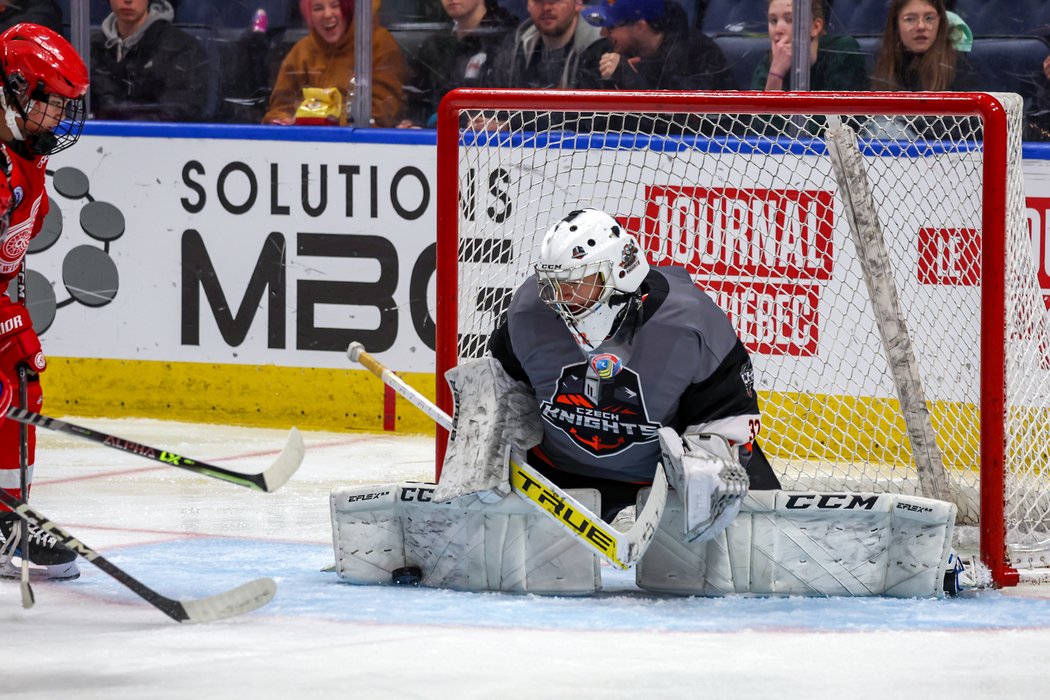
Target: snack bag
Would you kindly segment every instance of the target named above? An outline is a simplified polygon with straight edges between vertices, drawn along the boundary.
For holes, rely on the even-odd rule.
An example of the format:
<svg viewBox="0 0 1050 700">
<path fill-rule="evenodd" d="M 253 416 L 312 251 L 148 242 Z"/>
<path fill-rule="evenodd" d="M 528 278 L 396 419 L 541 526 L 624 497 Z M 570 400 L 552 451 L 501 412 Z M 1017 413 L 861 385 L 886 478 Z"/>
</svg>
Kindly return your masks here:
<svg viewBox="0 0 1050 700">
<path fill-rule="evenodd" d="M 295 114 L 295 125 L 338 125 L 340 121 L 342 100 L 339 90 L 335 88 L 323 88 L 303 87 L 303 99 Z"/>
</svg>

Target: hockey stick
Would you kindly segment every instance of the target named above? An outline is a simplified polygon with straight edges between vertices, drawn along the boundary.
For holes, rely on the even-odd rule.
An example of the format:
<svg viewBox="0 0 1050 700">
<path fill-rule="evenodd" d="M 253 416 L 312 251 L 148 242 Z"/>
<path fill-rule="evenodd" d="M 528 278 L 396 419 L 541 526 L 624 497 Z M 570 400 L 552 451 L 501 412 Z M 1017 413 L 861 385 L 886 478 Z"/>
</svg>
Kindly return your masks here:
<svg viewBox="0 0 1050 700">
<path fill-rule="evenodd" d="M 28 609 L 34 605 L 35 599 L 29 580 L 29 527 L 21 527 L 21 578 L 20 583 L 23 608 Z M 28 425 L 21 424 L 19 432 L 19 462 L 20 498 L 27 503 L 29 494 L 28 463 Z M 18 365 L 19 393 L 19 405 L 26 408 L 28 401 L 28 370 L 24 362 Z M 20 262 L 16 285 L 17 302 L 25 306 L 26 296 L 26 263 L 24 255 Z"/>
<path fill-rule="evenodd" d="M 35 604 L 35 597 L 30 582 L 29 561 L 30 557 L 29 546 L 29 529 L 26 524 L 19 528 L 21 544 L 21 569 L 20 584 L 22 604 L 24 609 L 30 609 Z M 19 460 L 20 496 L 23 501 L 28 501 L 29 484 L 28 479 L 28 425 L 21 424 L 19 432 Z M 28 387 L 27 368 L 23 363 L 18 366 L 19 386 L 19 404 L 24 407 L 28 402 Z M 24 260 L 21 270 L 24 276 Z M 20 277 L 20 286 L 24 279 Z"/>
<path fill-rule="evenodd" d="M 297 471 L 304 457 L 305 449 L 300 432 L 293 427 L 284 448 L 276 460 L 263 472 L 255 474 L 238 472 L 138 443 L 17 407 L 10 407 L 5 418 L 51 430 L 69 434 L 102 444 L 108 447 L 231 483 L 261 491 L 270 492 L 277 490 Z"/>
<path fill-rule="evenodd" d="M 510 459 L 510 482 L 514 491 L 561 526 L 573 537 L 587 546 L 610 564 L 620 569 L 627 569 L 641 558 L 654 537 L 665 507 L 668 487 L 664 470 L 660 468 L 656 470 L 650 495 L 642 512 L 637 514 L 634 525 L 626 532 L 619 532 L 530 466 L 519 450 L 513 450 Z M 362 365 L 448 431 L 453 427 L 451 417 L 375 359 L 359 342 L 352 342 L 346 351 L 349 359 Z"/>
<path fill-rule="evenodd" d="M 177 622 L 209 622 L 235 616 L 258 608 L 270 601 L 276 592 L 276 585 L 272 579 L 260 578 L 225 592 L 204 598 L 180 601 L 165 597 L 142 583 L 108 560 L 98 552 L 78 540 L 48 518 L 21 501 L 0 490 L 0 502 L 7 506 L 28 524 L 32 524 L 55 537 L 63 544 L 73 550 Z"/>
</svg>

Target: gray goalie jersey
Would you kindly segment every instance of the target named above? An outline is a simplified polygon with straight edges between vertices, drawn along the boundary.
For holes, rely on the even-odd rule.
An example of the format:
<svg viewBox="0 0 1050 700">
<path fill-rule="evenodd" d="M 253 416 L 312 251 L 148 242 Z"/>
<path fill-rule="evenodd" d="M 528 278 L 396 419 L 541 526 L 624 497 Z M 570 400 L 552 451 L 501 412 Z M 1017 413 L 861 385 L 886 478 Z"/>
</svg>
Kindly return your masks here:
<svg viewBox="0 0 1050 700">
<path fill-rule="evenodd" d="M 775 476 L 754 441 L 759 429 L 759 411 L 750 359 L 724 312 L 705 294 L 697 289 L 686 270 L 676 267 L 653 267 L 642 285 L 642 303 L 630 312 L 612 338 L 587 355 L 578 347 L 560 317 L 539 299 L 536 277 L 531 277 L 515 291 L 504 322 L 490 338 L 489 350 L 511 376 L 532 386 L 542 411 L 545 435 L 538 450 L 554 467 L 567 472 L 626 482 L 649 483 L 661 456 L 656 431 L 665 424 L 681 432 L 690 426 L 703 425 L 703 431 L 722 434 L 741 446 L 741 460 L 752 479 L 752 489 L 777 488 Z"/>
</svg>

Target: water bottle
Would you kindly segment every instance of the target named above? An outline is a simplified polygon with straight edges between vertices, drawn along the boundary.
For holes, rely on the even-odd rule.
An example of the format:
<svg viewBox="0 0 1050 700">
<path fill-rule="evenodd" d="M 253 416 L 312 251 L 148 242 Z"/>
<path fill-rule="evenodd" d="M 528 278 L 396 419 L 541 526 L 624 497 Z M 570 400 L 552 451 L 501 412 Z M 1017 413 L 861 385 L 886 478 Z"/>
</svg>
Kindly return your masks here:
<svg viewBox="0 0 1050 700">
<path fill-rule="evenodd" d="M 268 26 L 268 16 L 266 10 L 262 8 L 256 10 L 253 16 L 250 27 L 250 31 L 254 33 L 266 33 Z"/>
</svg>

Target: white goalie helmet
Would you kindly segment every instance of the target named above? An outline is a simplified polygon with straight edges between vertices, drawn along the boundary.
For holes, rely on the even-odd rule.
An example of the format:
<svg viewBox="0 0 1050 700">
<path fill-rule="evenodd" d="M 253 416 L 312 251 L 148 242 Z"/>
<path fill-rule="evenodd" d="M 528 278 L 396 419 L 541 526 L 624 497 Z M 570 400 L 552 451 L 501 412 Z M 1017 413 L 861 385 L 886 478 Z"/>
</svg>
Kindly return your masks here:
<svg viewBox="0 0 1050 700">
<path fill-rule="evenodd" d="M 571 212 L 547 231 L 541 245 L 539 260 L 535 266 L 541 299 L 561 316 L 579 346 L 586 352 L 593 351 L 611 335 L 649 271 L 649 266 L 636 240 L 611 215 L 596 209 L 584 209 Z"/>
</svg>

